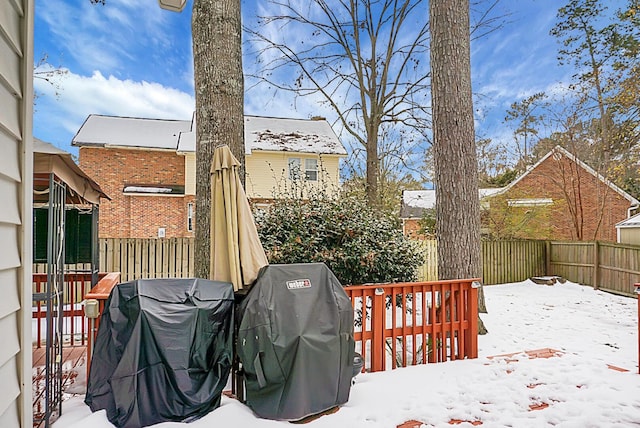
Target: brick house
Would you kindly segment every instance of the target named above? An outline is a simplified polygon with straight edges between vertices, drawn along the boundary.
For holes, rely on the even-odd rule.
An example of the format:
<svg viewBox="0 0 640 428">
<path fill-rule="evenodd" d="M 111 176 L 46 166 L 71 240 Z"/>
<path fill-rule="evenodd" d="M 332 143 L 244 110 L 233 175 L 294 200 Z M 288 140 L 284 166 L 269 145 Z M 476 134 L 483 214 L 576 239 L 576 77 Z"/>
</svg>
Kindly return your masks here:
<svg viewBox="0 0 640 428">
<path fill-rule="evenodd" d="M 609 181 L 596 171 L 562 147 L 557 146 L 506 187 L 499 189 L 484 189 L 480 191 L 482 230 L 483 234 L 501 238 L 570 240 L 601 240 L 615 242 L 617 237 L 616 224 L 633 215 L 640 205 L 639 201 Z M 405 236 L 420 238 L 418 221 L 422 216 L 423 209 L 435 207 L 435 190 L 404 192 L 401 214 Z"/>
<path fill-rule="evenodd" d="M 538 227 L 526 229 L 513 237 L 524 238 L 566 240 L 599 240 L 616 242 L 616 224 L 634 214 L 640 204 L 638 200 L 608 180 L 597 171 L 560 146 L 556 146 L 523 174 L 507 186 L 491 200 L 492 207 L 499 205 L 504 209 L 511 210 L 515 216 L 547 212 L 537 217 Z"/>
<path fill-rule="evenodd" d="M 402 194 L 402 199 L 400 212 L 403 234 L 412 239 L 430 239 L 431 237 L 424 235 L 421 231 L 420 221 L 423 217 L 424 213 L 426 209 L 434 209 L 436 198 L 435 190 L 404 190 Z M 479 195 L 481 202 L 481 209 L 483 210 L 487 208 L 486 198 L 502 190 L 497 188 L 488 188 L 484 189 L 479 189 Z"/>
<path fill-rule="evenodd" d="M 79 147 L 79 165 L 97 181 L 112 199 L 101 205 L 99 236 L 105 238 L 127 238 L 192 237 L 195 223 L 195 134 L 193 121 L 167 120 L 90 115 L 73 138 L 72 145 Z M 303 184 L 307 187 L 339 185 L 339 160 L 346 156 L 346 151 L 326 120 L 319 118 L 306 120 L 245 116 L 245 142 L 246 192 L 249 198 L 257 202 L 266 202 L 274 198 L 278 189 Z"/>
</svg>

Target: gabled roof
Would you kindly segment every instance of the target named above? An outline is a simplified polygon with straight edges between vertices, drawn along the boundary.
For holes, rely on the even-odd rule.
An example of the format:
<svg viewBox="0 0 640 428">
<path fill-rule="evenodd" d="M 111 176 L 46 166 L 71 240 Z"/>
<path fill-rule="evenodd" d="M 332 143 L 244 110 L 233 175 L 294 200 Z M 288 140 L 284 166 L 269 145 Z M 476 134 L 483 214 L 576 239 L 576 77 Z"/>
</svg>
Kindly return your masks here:
<svg viewBox="0 0 640 428">
<path fill-rule="evenodd" d="M 195 153 L 195 121 L 131 118 L 96 115 L 90 115 L 72 140 L 73 146 L 89 146 L 122 147 L 175 150 L 180 153 Z M 325 119 L 296 119 L 252 116 L 245 116 L 244 135 L 245 139 L 245 153 L 250 155 L 253 150 L 325 154 L 346 155 L 346 151 L 330 125 Z"/>
<path fill-rule="evenodd" d="M 637 214 L 620 222 L 616 224 L 616 228 L 636 228 L 640 227 L 640 213 Z"/>
<path fill-rule="evenodd" d="M 435 208 L 436 198 L 436 190 L 404 190 L 402 196 L 402 204 L 400 212 L 400 218 L 405 219 L 422 217 L 423 211 L 426 209 L 430 209 Z M 483 189 L 479 189 L 479 195 L 480 199 L 487 197 L 500 192 L 503 188 L 485 188 Z"/>
<path fill-rule="evenodd" d="M 558 145 L 550 151 L 531 167 L 530 167 L 522 174 L 508 185 L 502 189 L 501 193 L 507 192 L 525 177 L 551 156 L 555 154 L 559 154 L 566 157 L 577 164 L 599 180 L 604 184 L 608 186 L 617 193 L 629 201 L 631 205 L 635 205 L 640 204 L 638 200 L 617 186 L 574 155 L 562 147 Z"/>
</svg>

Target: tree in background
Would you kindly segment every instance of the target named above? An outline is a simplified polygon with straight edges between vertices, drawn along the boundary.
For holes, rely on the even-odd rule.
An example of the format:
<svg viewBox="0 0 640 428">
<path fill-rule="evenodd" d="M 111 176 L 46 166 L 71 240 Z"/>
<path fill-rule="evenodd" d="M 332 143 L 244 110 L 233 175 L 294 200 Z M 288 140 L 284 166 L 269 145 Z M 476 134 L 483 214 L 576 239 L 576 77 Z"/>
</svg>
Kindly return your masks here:
<svg viewBox="0 0 640 428">
<path fill-rule="evenodd" d="M 523 171 L 536 160 L 532 155 L 533 149 L 539 138 L 539 129 L 544 117 L 541 111 L 548 108 L 547 97 L 544 93 L 539 92 L 525 98 L 517 102 L 512 103 L 506 114 L 504 121 L 505 124 L 514 126 L 513 134 L 516 156 L 519 160 L 517 164 L 517 170 Z"/>
<path fill-rule="evenodd" d="M 607 71 L 614 55 L 611 50 L 607 48 L 617 37 L 615 24 L 610 24 L 600 28 L 598 26 L 602 19 L 607 7 L 602 5 L 599 0 L 573 0 L 565 6 L 558 9 L 557 17 L 558 21 L 550 33 L 560 41 L 562 47 L 559 51 L 558 59 L 561 64 L 572 63 L 577 72 L 574 76 L 578 81 L 572 85 L 573 89 L 579 88 L 585 100 L 592 101 L 597 110 L 600 122 L 599 142 L 606 161 L 611 151 L 609 113 L 607 107 L 607 98 L 608 76 Z"/>
<path fill-rule="evenodd" d="M 385 154 L 380 151 L 380 133 L 386 124 L 394 124 L 395 129 L 428 126 L 428 66 L 423 58 L 428 48 L 428 23 L 419 18 L 425 14 L 426 0 L 370 0 L 328 3 L 321 0 L 313 0 L 302 5 L 290 0 L 270 2 L 277 7 L 278 15 L 260 17 L 257 28 L 248 30 L 262 62 L 260 73 L 254 76 L 278 89 L 290 91 L 302 96 L 316 96 L 337 115 L 339 125 L 356 143 L 352 154 L 365 156 L 365 191 L 370 206 L 380 206 L 380 161 Z M 311 34 L 311 39 L 301 37 L 297 43 L 285 34 Z M 277 32 L 270 32 L 269 28 L 278 28 Z"/>
</svg>

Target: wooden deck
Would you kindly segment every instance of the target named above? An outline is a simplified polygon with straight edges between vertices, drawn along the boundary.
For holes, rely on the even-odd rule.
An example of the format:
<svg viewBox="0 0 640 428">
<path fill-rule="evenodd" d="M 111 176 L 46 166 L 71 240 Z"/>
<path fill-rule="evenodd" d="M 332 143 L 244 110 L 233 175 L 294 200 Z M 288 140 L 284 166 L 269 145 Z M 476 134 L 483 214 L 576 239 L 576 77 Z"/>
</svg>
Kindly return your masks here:
<svg viewBox="0 0 640 428">
<path fill-rule="evenodd" d="M 86 389 L 86 346 L 71 346 L 63 348 L 63 377 L 62 382 L 63 400 L 79 393 L 83 394 Z M 34 420 L 41 418 L 45 408 L 45 378 L 44 374 L 45 366 L 45 347 L 33 348 L 32 386 L 33 390 L 33 410 Z M 43 427 L 44 423 L 39 424 L 34 421 L 34 427 Z M 51 422 L 56 419 L 52 418 Z"/>
</svg>

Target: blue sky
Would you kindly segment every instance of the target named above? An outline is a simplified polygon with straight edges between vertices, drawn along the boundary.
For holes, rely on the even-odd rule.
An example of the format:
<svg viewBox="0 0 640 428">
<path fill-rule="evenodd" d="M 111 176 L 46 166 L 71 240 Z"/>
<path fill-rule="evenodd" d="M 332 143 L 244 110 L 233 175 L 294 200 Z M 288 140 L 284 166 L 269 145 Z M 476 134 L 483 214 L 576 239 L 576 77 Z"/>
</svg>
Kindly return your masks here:
<svg viewBox="0 0 640 428">
<path fill-rule="evenodd" d="M 36 62 L 44 55 L 48 55 L 48 63 L 68 71 L 55 79 L 55 86 L 35 78 L 36 101 L 34 119 L 34 135 L 68 151 L 77 152 L 69 146 L 73 136 L 89 114 L 176 119 L 190 119 L 194 108 L 190 20 L 191 0 L 182 14 L 161 10 L 156 0 L 107 0 L 107 6 L 91 5 L 89 0 L 36 0 L 34 57 Z M 558 43 L 548 34 L 555 22 L 556 11 L 565 1 L 541 0 L 502 0 L 498 11 L 511 13 L 504 28 L 472 42 L 472 79 L 475 95 L 476 131 L 479 136 L 491 138 L 495 141 L 509 141 L 511 132 L 501 123 L 510 104 L 536 92 L 556 92 L 565 87 L 574 71 L 558 65 L 556 58 Z M 305 118 L 320 113 L 331 119 L 331 113 L 310 99 L 295 99 L 288 93 L 273 93 L 258 87 L 247 91 L 245 98 L 245 114 Z M 255 16 L 254 0 L 245 0 L 243 4 L 243 15 L 245 22 Z M 251 58 L 244 58 L 245 68 L 254 67 Z M 610 1 L 612 10 L 623 1 Z"/>
</svg>

